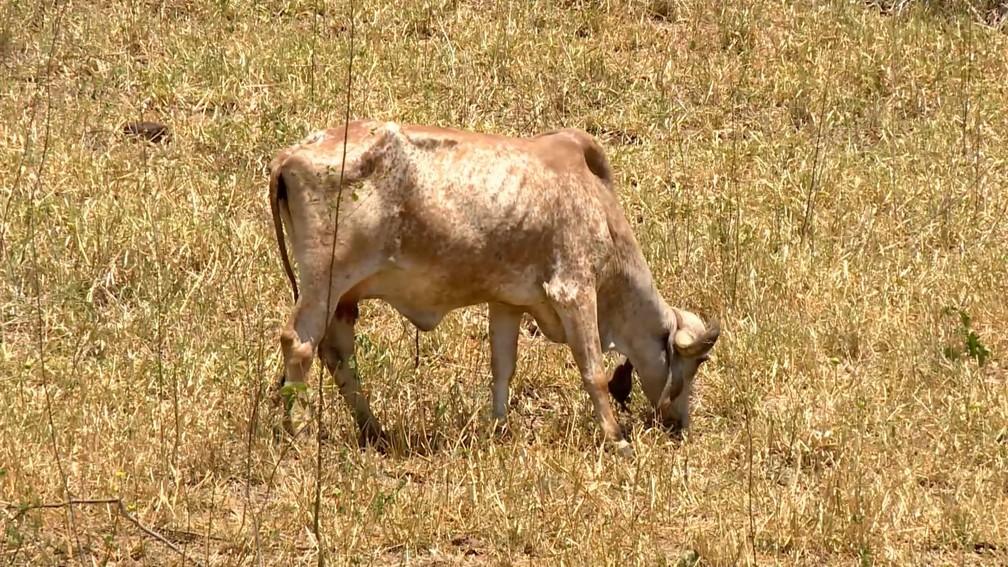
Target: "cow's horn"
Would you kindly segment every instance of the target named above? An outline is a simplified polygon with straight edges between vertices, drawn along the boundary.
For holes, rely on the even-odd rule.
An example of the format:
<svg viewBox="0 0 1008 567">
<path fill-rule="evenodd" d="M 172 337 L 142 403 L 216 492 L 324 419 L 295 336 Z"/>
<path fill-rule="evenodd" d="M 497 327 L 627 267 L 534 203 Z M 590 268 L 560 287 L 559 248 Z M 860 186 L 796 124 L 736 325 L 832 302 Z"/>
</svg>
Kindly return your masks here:
<svg viewBox="0 0 1008 567">
<path fill-rule="evenodd" d="M 719 337 L 720 331 L 720 326 L 718 321 L 714 320 L 700 336 L 696 337 L 691 333 L 684 329 L 678 329 L 675 335 L 674 345 L 677 351 L 684 356 L 689 357 L 694 357 L 699 356 L 713 347 Z"/>
</svg>

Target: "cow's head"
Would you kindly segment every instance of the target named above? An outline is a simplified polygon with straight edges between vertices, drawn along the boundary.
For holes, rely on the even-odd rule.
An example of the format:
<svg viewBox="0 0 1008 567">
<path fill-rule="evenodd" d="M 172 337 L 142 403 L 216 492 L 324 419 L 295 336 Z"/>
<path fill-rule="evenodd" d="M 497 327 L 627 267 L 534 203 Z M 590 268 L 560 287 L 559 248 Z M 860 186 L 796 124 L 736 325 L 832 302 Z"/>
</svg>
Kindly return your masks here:
<svg viewBox="0 0 1008 567">
<path fill-rule="evenodd" d="M 664 426 L 672 428 L 686 428 L 689 424 L 689 398 L 698 368 L 706 361 L 721 333 L 718 321 L 712 321 L 710 325 L 705 325 L 697 315 L 683 310 L 674 310 L 675 318 L 668 326 L 667 334 L 662 337 L 661 344 L 653 345 L 651 353 L 636 353 L 638 357 L 645 356 L 651 360 L 637 360 L 637 369 L 642 389 L 654 408 L 658 419 Z M 634 365 L 628 357 L 615 371 L 609 389 L 618 402 L 625 403 L 631 390 L 631 375 Z"/>
</svg>

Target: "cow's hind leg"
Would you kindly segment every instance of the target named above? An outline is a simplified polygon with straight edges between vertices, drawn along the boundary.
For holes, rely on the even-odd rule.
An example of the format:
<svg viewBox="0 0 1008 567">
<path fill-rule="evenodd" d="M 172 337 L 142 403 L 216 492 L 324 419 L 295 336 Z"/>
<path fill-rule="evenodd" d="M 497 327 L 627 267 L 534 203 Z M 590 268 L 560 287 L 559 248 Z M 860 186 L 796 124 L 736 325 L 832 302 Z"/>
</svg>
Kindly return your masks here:
<svg viewBox="0 0 1008 567">
<path fill-rule="evenodd" d="M 378 421 L 373 414 L 368 399 L 361 388 L 354 361 L 354 326 L 359 314 L 356 302 L 348 301 L 338 304 L 335 315 L 331 319 L 324 339 L 319 348 L 319 356 L 334 378 L 344 400 L 351 411 L 359 431 L 361 444 L 383 443 L 386 439 Z"/>
<path fill-rule="evenodd" d="M 307 391 L 306 380 L 309 374 L 317 345 L 324 331 L 326 318 L 324 306 L 308 300 L 303 294 L 295 306 L 288 325 L 280 333 L 281 350 L 284 361 L 284 371 L 275 393 L 275 400 L 283 409 L 282 425 L 287 434 L 294 434 L 292 415 L 293 406 L 300 393 Z"/>
<path fill-rule="evenodd" d="M 492 396 L 492 415 L 496 428 L 506 425 L 509 388 L 509 383 L 514 373 L 516 362 L 518 334 L 523 311 L 513 307 L 496 303 L 490 303 L 488 308 L 489 316 L 489 333 L 491 345 L 491 368 L 493 377 Z"/>
<path fill-rule="evenodd" d="M 289 435 L 294 433 L 291 415 L 294 402 L 300 392 L 307 391 L 306 382 L 317 349 L 340 298 L 354 285 L 370 273 L 368 268 L 337 252 L 334 256 L 336 266 L 358 266 L 352 269 L 338 270 L 328 278 L 328 270 L 321 270 L 321 276 L 314 271 L 308 272 L 302 279 L 305 284 L 287 325 L 280 333 L 281 349 L 284 361 L 284 375 L 275 394 L 275 400 L 283 405 L 283 428 Z M 317 285 L 327 279 L 331 282 L 331 291 L 327 292 L 325 285 Z"/>
</svg>

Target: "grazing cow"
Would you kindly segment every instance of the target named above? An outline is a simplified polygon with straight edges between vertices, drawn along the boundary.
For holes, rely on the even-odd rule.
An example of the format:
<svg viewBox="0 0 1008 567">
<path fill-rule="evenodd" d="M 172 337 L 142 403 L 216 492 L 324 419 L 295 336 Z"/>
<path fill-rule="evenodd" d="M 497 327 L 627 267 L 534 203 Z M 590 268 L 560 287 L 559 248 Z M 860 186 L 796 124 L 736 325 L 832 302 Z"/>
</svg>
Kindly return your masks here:
<svg viewBox="0 0 1008 567">
<path fill-rule="evenodd" d="M 509 381 L 515 369 L 517 341 L 522 314 L 529 312 L 546 338 L 569 346 L 606 438 L 622 453 L 633 453 L 612 411 L 602 354 L 613 348 L 627 357 L 620 367 L 620 398 L 629 394 L 630 369 L 636 369 L 643 390 L 665 426 L 688 425 L 688 396 L 699 365 L 706 360 L 720 333 L 716 321 L 707 327 L 696 314 L 670 307 L 657 292 L 650 271 L 614 192 L 612 171 L 599 144 L 587 133 L 571 128 L 523 139 L 430 127 L 357 120 L 344 127 L 319 132 L 280 153 L 270 165 L 270 198 L 280 255 L 297 304 L 280 338 L 285 368 L 283 383 L 303 384 L 316 352 L 332 374 L 358 425 L 363 443 L 383 437 L 351 363 L 359 300 L 383 298 L 422 331 L 432 330 L 450 310 L 487 302 L 491 348 L 493 417 L 506 420 Z M 290 239 L 300 278 L 301 294 L 286 251 L 284 224 Z M 288 401 L 284 425 L 290 429 Z"/>
</svg>

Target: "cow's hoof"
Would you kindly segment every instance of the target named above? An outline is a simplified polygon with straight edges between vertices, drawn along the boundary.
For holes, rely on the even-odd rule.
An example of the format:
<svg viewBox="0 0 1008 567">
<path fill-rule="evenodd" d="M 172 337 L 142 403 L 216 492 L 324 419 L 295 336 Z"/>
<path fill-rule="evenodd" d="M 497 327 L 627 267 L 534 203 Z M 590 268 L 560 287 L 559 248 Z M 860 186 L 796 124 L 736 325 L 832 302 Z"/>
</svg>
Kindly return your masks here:
<svg viewBox="0 0 1008 567">
<path fill-rule="evenodd" d="M 327 441 L 331 438 L 330 434 L 329 427 L 320 421 L 317 425 L 318 429 L 317 434 L 319 440 L 323 441 Z"/>
<path fill-rule="evenodd" d="M 285 440 L 290 440 L 295 437 L 295 433 L 292 422 L 289 418 L 282 418 L 275 421 L 272 425 L 273 440 L 278 443 Z"/>
<path fill-rule="evenodd" d="M 632 459 L 634 456 L 634 451 L 633 447 L 627 440 L 623 439 L 614 443 L 613 446 L 614 451 L 622 458 Z"/>
<path fill-rule="evenodd" d="M 358 443 L 360 448 L 371 447 L 381 453 L 385 453 L 391 446 L 391 438 L 380 427 L 374 426 L 369 426 L 361 429 L 358 438 Z"/>
<path fill-rule="evenodd" d="M 508 421 L 506 417 L 490 417 L 490 430 L 493 435 L 500 436 L 505 436 L 509 431 Z"/>
</svg>

